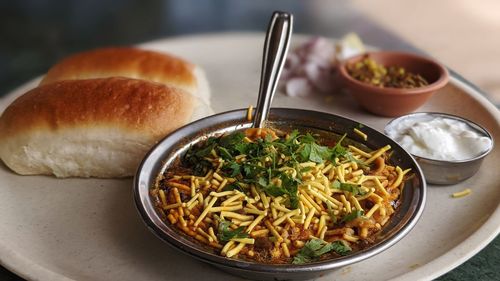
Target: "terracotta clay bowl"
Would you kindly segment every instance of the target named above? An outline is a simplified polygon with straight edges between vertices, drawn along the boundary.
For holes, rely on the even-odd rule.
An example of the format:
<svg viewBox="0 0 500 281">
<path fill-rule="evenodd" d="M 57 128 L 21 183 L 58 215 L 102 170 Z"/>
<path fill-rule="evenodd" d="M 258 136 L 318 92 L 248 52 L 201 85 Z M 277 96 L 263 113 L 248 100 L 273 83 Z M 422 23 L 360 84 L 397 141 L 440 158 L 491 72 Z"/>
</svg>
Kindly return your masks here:
<svg viewBox="0 0 500 281">
<path fill-rule="evenodd" d="M 412 112 L 421 106 L 437 91 L 445 86 L 450 78 L 447 69 L 439 63 L 429 58 L 409 53 L 396 52 L 392 51 L 380 51 L 378 52 L 368 52 L 345 60 L 339 67 L 339 75 L 345 90 L 349 92 L 359 104 L 363 108 L 368 111 L 377 115 L 392 117 L 400 116 Z M 368 56 L 379 64 L 386 66 L 395 66 L 402 67 L 407 71 L 420 75 L 430 83 L 426 86 L 408 89 L 402 88 L 379 87 L 368 83 L 357 80 L 350 76 L 346 67 L 347 65 L 357 63 Z"/>
</svg>

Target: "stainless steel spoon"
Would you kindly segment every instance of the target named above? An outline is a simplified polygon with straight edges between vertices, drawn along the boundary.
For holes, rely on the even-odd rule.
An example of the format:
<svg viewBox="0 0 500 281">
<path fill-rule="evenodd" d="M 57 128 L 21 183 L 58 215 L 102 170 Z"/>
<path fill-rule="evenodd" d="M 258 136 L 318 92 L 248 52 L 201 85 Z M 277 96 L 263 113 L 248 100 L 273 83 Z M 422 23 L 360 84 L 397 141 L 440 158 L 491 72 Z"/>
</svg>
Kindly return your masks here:
<svg viewBox="0 0 500 281">
<path fill-rule="evenodd" d="M 264 45 L 259 94 L 255 114 L 253 121 L 252 127 L 257 128 L 261 128 L 267 118 L 271 105 L 273 97 L 277 87 L 278 82 L 286 57 L 289 47 L 293 24 L 293 15 L 286 12 L 275 11 L 272 16 L 267 31 Z"/>
</svg>

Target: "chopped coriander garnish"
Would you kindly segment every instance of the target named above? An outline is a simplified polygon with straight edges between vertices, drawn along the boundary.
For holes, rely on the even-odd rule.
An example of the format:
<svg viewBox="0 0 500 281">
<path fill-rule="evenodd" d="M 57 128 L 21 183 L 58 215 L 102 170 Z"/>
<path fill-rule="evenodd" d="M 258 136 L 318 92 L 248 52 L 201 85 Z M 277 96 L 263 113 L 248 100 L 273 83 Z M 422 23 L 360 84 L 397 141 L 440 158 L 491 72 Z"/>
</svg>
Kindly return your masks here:
<svg viewBox="0 0 500 281">
<path fill-rule="evenodd" d="M 235 229 L 234 230 L 230 228 L 231 222 L 226 221 L 222 219 L 219 223 L 218 230 L 218 237 L 220 241 L 225 242 L 229 241 L 230 239 L 237 238 L 244 238 L 249 237 L 248 233 L 244 232 L 245 227 L 242 226 Z"/>
<path fill-rule="evenodd" d="M 333 183 L 332 181 L 331 187 L 342 190 L 350 192 L 353 196 L 360 195 L 364 195 L 365 193 L 362 189 L 361 191 L 361 186 L 357 184 L 346 183 L 342 183 L 337 180 L 336 179 Z"/>
<path fill-rule="evenodd" d="M 304 162 L 312 162 L 319 163 L 339 157 L 347 157 L 351 154 L 341 145 L 345 135 L 331 148 L 319 144 L 314 136 L 309 133 L 302 135 L 295 129 L 285 138 L 273 139 L 271 135 L 248 142 L 244 140 L 245 136 L 243 132 L 236 132 L 225 135 L 219 138 L 209 138 L 204 144 L 191 147 L 183 158 L 183 162 L 187 167 L 192 167 L 195 175 L 202 176 L 217 165 L 208 161 L 206 159 L 214 150 L 224 161 L 221 171 L 224 176 L 234 178 L 244 183 L 253 184 L 262 191 L 271 196 L 286 196 L 286 206 L 295 209 L 299 207 L 298 186 L 301 182 L 299 177 L 293 177 L 279 169 L 285 167 L 291 167 L 301 174 L 311 169 L 310 167 L 301 167 L 297 164 Z M 233 185 L 227 185 L 223 190 L 241 189 Z M 236 160 L 236 156 L 245 154 L 245 161 Z"/>
<path fill-rule="evenodd" d="M 350 213 L 345 215 L 341 221 L 342 222 L 348 222 L 353 220 L 357 218 L 362 216 L 364 213 L 364 211 L 362 210 L 355 210 Z"/>
<path fill-rule="evenodd" d="M 241 185 L 235 182 L 235 183 L 228 184 L 221 190 L 224 191 L 229 191 L 236 190 L 243 191 L 244 189 Z"/>
<path fill-rule="evenodd" d="M 353 250 L 342 240 L 338 240 L 331 243 L 332 247 L 332 250 L 336 252 L 338 254 L 342 256 L 346 255 Z"/>
<path fill-rule="evenodd" d="M 318 259 L 323 255 L 333 250 L 335 252 L 340 255 L 344 255 L 350 252 L 351 248 L 342 241 L 337 241 L 330 243 L 324 241 L 320 239 L 310 239 L 303 247 L 294 258 L 292 264 L 302 264 L 314 261 Z"/>
</svg>

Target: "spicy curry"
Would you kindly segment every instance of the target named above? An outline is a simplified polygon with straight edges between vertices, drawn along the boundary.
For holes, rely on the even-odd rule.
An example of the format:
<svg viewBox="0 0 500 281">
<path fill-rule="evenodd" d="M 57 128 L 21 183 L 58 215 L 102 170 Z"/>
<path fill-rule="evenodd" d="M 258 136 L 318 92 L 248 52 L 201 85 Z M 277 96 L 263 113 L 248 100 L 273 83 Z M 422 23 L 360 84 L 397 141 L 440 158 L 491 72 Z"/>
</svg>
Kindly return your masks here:
<svg viewBox="0 0 500 281">
<path fill-rule="evenodd" d="M 325 139 L 309 133 L 304 134 L 294 131 L 287 133 L 269 129 L 249 129 L 211 138 L 193 146 L 182 156 L 178 165 L 166 171 L 158 185 L 151 189 L 151 194 L 159 211 L 167 221 L 186 234 L 200 242 L 211 247 L 222 256 L 273 264 L 291 263 L 300 264 L 348 254 L 374 242 L 377 234 L 390 219 L 397 206 L 401 191 L 409 171 L 389 164 L 388 157 L 389 145 L 369 152 L 352 145 L 343 146 L 345 136 L 337 140 Z"/>
</svg>

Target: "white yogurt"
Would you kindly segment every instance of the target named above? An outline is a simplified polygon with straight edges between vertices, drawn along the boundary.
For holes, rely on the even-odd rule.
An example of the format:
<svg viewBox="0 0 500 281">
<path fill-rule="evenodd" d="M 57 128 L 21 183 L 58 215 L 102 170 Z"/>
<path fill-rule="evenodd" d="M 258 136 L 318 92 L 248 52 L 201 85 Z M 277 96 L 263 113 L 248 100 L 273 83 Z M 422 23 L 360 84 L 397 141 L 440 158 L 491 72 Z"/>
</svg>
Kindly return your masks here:
<svg viewBox="0 0 500 281">
<path fill-rule="evenodd" d="M 386 129 L 386 134 L 397 142 L 409 152 L 414 155 L 437 160 L 464 160 L 473 158 L 492 147 L 492 139 L 480 134 L 465 122 L 449 118 L 428 116 L 424 116 L 412 118 L 407 118 L 396 124 Z"/>
</svg>

